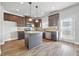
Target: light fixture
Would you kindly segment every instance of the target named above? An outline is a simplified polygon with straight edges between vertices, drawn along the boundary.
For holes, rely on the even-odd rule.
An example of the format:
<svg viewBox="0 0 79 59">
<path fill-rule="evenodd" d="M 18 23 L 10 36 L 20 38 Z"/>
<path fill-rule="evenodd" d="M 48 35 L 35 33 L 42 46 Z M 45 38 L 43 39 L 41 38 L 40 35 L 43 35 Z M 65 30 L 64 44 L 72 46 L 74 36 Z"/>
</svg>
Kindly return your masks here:
<svg viewBox="0 0 79 59">
<path fill-rule="evenodd" d="M 36 18 L 35 22 L 38 23 L 39 22 L 38 17 L 38 6 L 35 6 L 36 10 Z"/>
<path fill-rule="evenodd" d="M 29 21 L 32 21 L 31 12 L 31 6 L 32 2 L 29 2 L 30 8 L 30 16 Z"/>
<path fill-rule="evenodd" d="M 35 20 L 36 23 L 40 22 L 37 20 L 39 19 Z"/>
<path fill-rule="evenodd" d="M 36 10 L 36 17 L 38 17 L 38 6 L 35 6 Z"/>
<path fill-rule="evenodd" d="M 30 23 L 32 20 L 32 18 L 29 18 Z"/>
<path fill-rule="evenodd" d="M 20 2 L 20 4 L 23 4 L 25 2 Z"/>
</svg>

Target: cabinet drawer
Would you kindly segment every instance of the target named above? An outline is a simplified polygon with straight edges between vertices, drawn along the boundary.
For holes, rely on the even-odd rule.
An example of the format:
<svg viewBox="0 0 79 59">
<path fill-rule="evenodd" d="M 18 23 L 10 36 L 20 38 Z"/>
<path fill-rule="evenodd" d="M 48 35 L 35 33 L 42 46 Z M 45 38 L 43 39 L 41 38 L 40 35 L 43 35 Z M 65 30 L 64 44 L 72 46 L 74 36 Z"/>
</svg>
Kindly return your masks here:
<svg viewBox="0 0 79 59">
<path fill-rule="evenodd" d="M 25 38 L 24 31 L 19 31 L 18 34 L 18 39 L 24 39 Z"/>
</svg>

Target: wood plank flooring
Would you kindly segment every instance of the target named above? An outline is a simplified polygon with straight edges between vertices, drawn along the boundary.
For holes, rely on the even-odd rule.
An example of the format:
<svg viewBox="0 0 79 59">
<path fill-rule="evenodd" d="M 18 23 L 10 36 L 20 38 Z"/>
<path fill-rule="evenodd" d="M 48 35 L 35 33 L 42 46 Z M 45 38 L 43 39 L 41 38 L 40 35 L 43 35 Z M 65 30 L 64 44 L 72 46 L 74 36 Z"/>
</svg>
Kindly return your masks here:
<svg viewBox="0 0 79 59">
<path fill-rule="evenodd" d="M 1 55 L 1 44 L 0 46 L 0 57 Z"/>
<path fill-rule="evenodd" d="M 5 44 L 1 46 L 1 50 L 2 54 L 0 55 L 5 56 L 79 56 L 79 46 L 72 44 L 64 42 L 58 42 L 46 40 L 44 40 L 43 44 L 30 50 L 27 49 L 27 47 L 25 47 L 24 40 L 16 40 L 14 41 L 6 42 Z"/>
</svg>

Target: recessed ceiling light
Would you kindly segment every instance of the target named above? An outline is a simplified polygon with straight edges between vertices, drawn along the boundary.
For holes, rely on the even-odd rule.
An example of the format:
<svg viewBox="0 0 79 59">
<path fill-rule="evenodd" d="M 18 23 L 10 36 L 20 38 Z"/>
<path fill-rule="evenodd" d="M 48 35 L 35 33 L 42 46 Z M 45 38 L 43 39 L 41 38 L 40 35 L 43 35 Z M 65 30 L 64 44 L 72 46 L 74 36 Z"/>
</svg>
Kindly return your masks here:
<svg viewBox="0 0 79 59">
<path fill-rule="evenodd" d="M 15 10 L 18 12 L 21 10 L 17 9 Z"/>
<path fill-rule="evenodd" d="M 20 2 L 22 4 L 25 2 Z"/>
<path fill-rule="evenodd" d="M 44 13 L 45 12 L 41 12 L 42 16 Z"/>
<path fill-rule="evenodd" d="M 52 10 L 55 10 L 57 8 L 53 7 L 52 6 Z"/>
</svg>

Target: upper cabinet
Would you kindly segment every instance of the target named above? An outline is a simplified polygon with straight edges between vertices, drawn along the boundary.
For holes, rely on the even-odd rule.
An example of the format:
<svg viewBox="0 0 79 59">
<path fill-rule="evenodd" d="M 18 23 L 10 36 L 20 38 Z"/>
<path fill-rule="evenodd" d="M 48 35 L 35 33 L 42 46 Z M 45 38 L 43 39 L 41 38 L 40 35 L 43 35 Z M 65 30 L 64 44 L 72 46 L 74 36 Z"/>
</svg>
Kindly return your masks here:
<svg viewBox="0 0 79 59">
<path fill-rule="evenodd" d="M 58 26 L 59 16 L 59 14 L 55 14 L 50 16 L 49 17 L 49 21 L 48 19 L 49 23 L 49 26 Z"/>
<path fill-rule="evenodd" d="M 41 19 L 35 20 L 37 19 L 32 19 L 32 21 L 29 21 L 30 17 L 28 16 L 23 17 L 11 14 L 7 13 L 4 13 L 4 20 L 7 21 L 12 21 L 17 23 L 17 27 L 18 26 L 22 27 L 27 25 L 27 23 L 31 23 L 34 24 L 34 27 L 41 27 L 41 23 L 42 23 Z"/>
<path fill-rule="evenodd" d="M 14 18 L 11 14 L 5 13 L 4 14 L 4 20 L 7 21 L 14 21 L 13 18 Z"/>
<path fill-rule="evenodd" d="M 7 21 L 12 21 L 17 23 L 17 26 L 25 26 L 25 21 L 24 17 L 19 16 L 7 13 L 4 13 L 4 20 Z"/>
<path fill-rule="evenodd" d="M 25 21 L 24 17 L 20 17 L 18 16 L 16 20 L 17 21 L 17 25 L 20 26 L 25 26 Z"/>
</svg>

